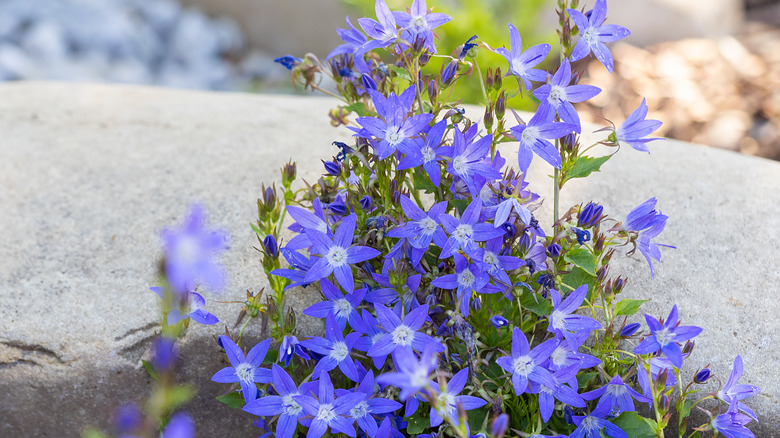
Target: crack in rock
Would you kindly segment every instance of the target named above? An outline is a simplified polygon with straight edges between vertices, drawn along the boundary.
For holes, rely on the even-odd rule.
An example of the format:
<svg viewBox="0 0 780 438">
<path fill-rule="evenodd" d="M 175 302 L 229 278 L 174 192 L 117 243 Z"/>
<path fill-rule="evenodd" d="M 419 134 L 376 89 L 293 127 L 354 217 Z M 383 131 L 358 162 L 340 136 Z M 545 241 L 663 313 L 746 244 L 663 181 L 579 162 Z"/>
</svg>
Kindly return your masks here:
<svg viewBox="0 0 780 438">
<path fill-rule="evenodd" d="M 8 341 L 4 340 L 0 342 L 0 367 L 5 368 L 26 364 L 38 366 L 55 365 L 62 365 L 66 363 L 57 352 L 38 344 L 30 344 L 18 341 Z"/>
</svg>

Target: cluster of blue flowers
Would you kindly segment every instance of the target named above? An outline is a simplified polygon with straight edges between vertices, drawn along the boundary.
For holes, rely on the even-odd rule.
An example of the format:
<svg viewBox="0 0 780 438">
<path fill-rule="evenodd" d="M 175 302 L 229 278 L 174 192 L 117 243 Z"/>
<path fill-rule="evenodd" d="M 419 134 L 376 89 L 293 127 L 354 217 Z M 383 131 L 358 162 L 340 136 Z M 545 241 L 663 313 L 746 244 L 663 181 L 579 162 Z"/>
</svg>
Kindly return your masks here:
<svg viewBox="0 0 780 438">
<path fill-rule="evenodd" d="M 625 324 L 642 302 L 617 299 L 627 280 L 609 277 L 609 264 L 618 246 L 629 245 L 647 259 L 652 276 L 663 245 L 655 242 L 669 218 L 657 210 L 655 197 L 633 209 L 622 223 L 608 218 L 602 206 L 592 202 L 573 206 L 559 216 L 557 192 L 570 180 L 594 172 L 610 157 L 589 157 L 579 141 L 583 126 L 573 105 L 598 95 L 600 88 L 580 83 L 582 64 L 591 54 L 612 73 L 613 61 L 607 45 L 631 34 L 624 27 L 606 23 L 606 0 L 596 0 L 591 10 L 577 10 L 577 0 L 558 2 L 561 26 L 560 66 L 551 74 L 541 69 L 552 48 L 544 43 L 524 50 L 518 30 L 509 24 L 509 48 L 494 49 L 508 61 L 507 76 L 516 77 L 517 89 L 497 70 L 482 78 L 477 58 L 481 45 L 475 35 L 447 56 L 437 54 L 434 30 L 452 18 L 429 10 L 424 0 L 415 0 L 407 12 L 391 11 L 383 0 L 376 0 L 376 19 L 362 18 L 338 32 L 344 42 L 322 63 L 314 57 L 278 59 L 298 81 L 311 86 L 322 73 L 335 79 L 343 104 L 330 114 L 334 125 L 346 125 L 354 134 L 354 144 L 336 143 L 338 154 L 323 163 L 325 172 L 316 184 L 294 190 L 295 165 L 282 169 L 282 189 L 264 188 L 254 229 L 262 242 L 263 266 L 270 279 L 266 304 L 250 294 L 241 315 L 270 320 L 272 337 L 246 349 L 240 335 L 218 338 L 230 365 L 215 374 L 212 381 L 235 385 L 244 411 L 254 415 L 265 436 L 319 438 L 327 433 L 378 438 L 414 436 L 502 437 L 509 429 L 530 437 L 629 437 L 627 431 L 661 437 L 670 420 L 674 397 L 680 431 L 687 429 L 694 384 L 705 384 L 712 375 L 706 367 L 683 389 L 681 371 L 702 328 L 681 325 L 676 305 L 664 321 L 645 315 L 648 333 L 642 335 L 640 323 Z M 202 209 L 193 209 L 181 229 L 163 232 L 165 286 L 153 289 L 163 300 L 166 326 L 175 328 L 192 320 L 204 324 L 216 323 L 194 286 L 221 287 L 225 279 L 213 256 L 226 245 L 225 235 L 205 228 Z M 743 401 L 759 392 L 755 386 L 737 383 L 743 371 L 738 355 L 730 378 L 715 395 L 725 406 L 698 430 L 712 429 L 727 437 L 752 437 L 746 425 L 757 417 Z M 648 119 L 644 100 L 628 119 L 597 143 L 616 150 L 623 144 L 644 152 L 660 122 Z M 547 234 L 534 214 L 542 201 L 524 179 L 535 155 L 551 166 L 556 194 L 552 232 Z M 285 293 L 295 286 L 318 289 L 324 298 L 301 312 L 325 322 L 322 335 L 304 337 L 296 330 L 294 310 L 285 309 Z M 457 81 L 469 79 L 475 68 L 483 85 L 487 109 L 480 125 L 448 97 Z M 507 96 L 525 92 L 537 98 L 540 106 L 527 123 L 516 115 L 517 125 L 504 120 Z M 506 142 L 518 151 L 517 168 L 507 163 L 498 147 Z M 294 235 L 283 246 L 278 242 L 284 224 Z M 638 402 L 653 410 L 646 420 L 636 414 Z M 439 73 L 430 71 L 431 62 L 443 58 Z"/>
</svg>

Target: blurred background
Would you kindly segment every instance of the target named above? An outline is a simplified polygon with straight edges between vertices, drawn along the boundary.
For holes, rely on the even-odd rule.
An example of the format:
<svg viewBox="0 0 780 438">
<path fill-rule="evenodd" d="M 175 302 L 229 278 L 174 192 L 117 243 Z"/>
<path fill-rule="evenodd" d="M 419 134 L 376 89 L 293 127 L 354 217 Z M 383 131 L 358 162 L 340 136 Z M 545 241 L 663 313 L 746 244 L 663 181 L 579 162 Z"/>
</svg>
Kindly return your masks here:
<svg viewBox="0 0 780 438">
<path fill-rule="evenodd" d="M 323 59 L 340 42 L 335 29 L 347 27 L 344 18 L 374 17 L 374 0 L 0 0 L 0 81 L 43 80 L 127 83 L 193 89 L 249 92 L 294 93 L 287 70 L 272 60 L 287 53 L 301 57 L 309 51 Z M 628 27 L 633 35 L 612 48 L 617 65 L 611 77 L 598 62 L 589 64 L 587 81 L 605 90 L 589 103 L 590 120 L 604 125 L 606 119 L 619 124 L 646 96 L 650 111 L 649 117 L 664 121 L 660 135 L 780 160 L 780 0 L 610 0 L 608 21 Z M 555 0 L 428 0 L 428 6 L 453 16 L 455 20 L 437 29 L 439 53 L 449 54 L 474 34 L 495 48 L 508 43 L 508 21 L 519 28 L 525 47 L 555 40 Z M 489 67 L 506 69 L 506 61 L 484 49 L 479 57 L 483 73 Z M 467 103 L 481 103 L 481 94 L 477 88 L 459 90 Z M 411 4 L 411 0 L 387 0 L 392 10 L 403 10 Z M 516 98 L 511 105 L 527 109 L 533 103 Z M 580 6 L 592 6 L 593 1 L 580 1 Z"/>
</svg>

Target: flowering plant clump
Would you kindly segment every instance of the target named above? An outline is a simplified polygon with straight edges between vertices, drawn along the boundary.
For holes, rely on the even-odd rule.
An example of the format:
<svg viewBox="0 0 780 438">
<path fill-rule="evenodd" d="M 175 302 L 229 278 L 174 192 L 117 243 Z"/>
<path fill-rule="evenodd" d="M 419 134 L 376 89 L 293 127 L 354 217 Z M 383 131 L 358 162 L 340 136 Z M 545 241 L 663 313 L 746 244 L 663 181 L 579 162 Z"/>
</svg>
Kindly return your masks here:
<svg viewBox="0 0 780 438">
<path fill-rule="evenodd" d="M 315 90 L 322 75 L 333 77 L 341 104 L 330 113 L 332 124 L 352 130 L 352 143 L 333 142 L 335 155 L 325 162 L 319 182 L 298 190 L 294 162 L 283 167 L 280 186 L 263 187 L 254 230 L 262 244 L 262 264 L 270 284 L 265 296 L 249 293 L 238 321 L 244 321 L 239 332 L 218 337 L 230 365 L 213 375 L 214 382 L 232 384 L 218 400 L 244 410 L 268 436 L 317 438 L 329 433 L 377 438 L 418 436 L 622 437 L 700 436 L 708 431 L 728 437 L 753 437 L 746 425 L 757 417 L 744 401 L 760 390 L 738 382 L 743 370 L 739 355 L 728 379 L 716 394 L 693 400 L 694 388 L 713 377 L 709 368 L 700 369 L 688 385 L 682 376 L 701 328 L 681 323 L 676 305 L 664 320 L 645 314 L 646 327 L 627 321 L 645 301 L 619 298 L 628 280 L 610 274 L 610 261 L 620 247 L 629 246 L 646 257 L 652 276 L 664 245 L 655 242 L 668 221 L 651 198 L 617 220 L 595 201 L 559 209 L 559 192 L 568 182 L 599 170 L 623 145 L 644 152 L 661 122 L 648 119 L 645 101 L 621 126 L 602 129 L 604 137 L 591 146 L 580 145 L 582 125 L 574 105 L 598 95 L 598 87 L 584 83 L 583 62 L 592 55 L 611 73 L 614 65 L 608 45 L 631 34 L 625 27 L 608 23 L 606 0 L 581 8 L 576 0 L 559 0 L 559 67 L 548 72 L 539 68 L 553 50 L 548 44 L 524 48 L 519 34 L 510 23 L 506 41 L 480 42 L 475 35 L 447 56 L 436 45 L 435 31 L 451 17 L 428 9 L 424 0 L 415 0 L 407 11 L 391 11 L 383 0 L 376 1 L 376 18 L 363 18 L 338 31 L 344 42 L 325 59 L 284 57 L 277 61 L 290 69 L 294 80 Z M 205 228 L 201 209 L 195 208 L 181 229 L 164 232 L 164 285 L 153 290 L 164 300 L 163 339 L 175 339 L 190 319 L 203 324 L 216 323 L 195 286 L 220 287 L 225 279 L 212 257 L 226 242 L 222 234 Z M 300 312 L 323 321 L 320 336 L 302 336 L 295 324 L 295 311 L 285 307 L 285 295 L 295 286 L 319 292 L 323 299 Z M 551 169 L 554 188 L 552 227 L 545 230 L 535 215 L 542 200 L 525 178 L 531 164 Z M 452 94 L 457 82 L 479 80 L 486 106 L 481 120 L 470 119 Z M 527 122 L 515 113 L 506 118 L 506 99 L 518 93 L 532 93 L 540 105 Z M 248 343 L 241 337 L 247 324 L 260 317 L 271 327 L 271 338 Z M 502 54 L 509 65 L 483 74 L 478 63 L 480 49 Z M 691 411 L 707 398 L 719 401 L 706 411 L 711 420 L 695 428 L 689 424 Z M 156 416 L 161 427 L 182 427 L 173 405 Z M 598 144 L 611 148 L 611 155 L 587 155 Z M 501 154 L 517 151 L 516 165 Z M 285 243 L 280 237 L 285 225 L 292 233 Z"/>
</svg>

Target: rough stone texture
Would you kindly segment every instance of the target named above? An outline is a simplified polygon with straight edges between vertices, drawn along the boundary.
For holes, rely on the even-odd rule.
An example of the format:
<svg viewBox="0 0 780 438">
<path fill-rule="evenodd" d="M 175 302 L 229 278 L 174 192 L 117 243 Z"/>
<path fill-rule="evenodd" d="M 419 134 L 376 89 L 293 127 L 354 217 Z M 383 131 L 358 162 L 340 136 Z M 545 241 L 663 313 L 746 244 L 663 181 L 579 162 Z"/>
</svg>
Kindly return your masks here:
<svg viewBox="0 0 780 438">
<path fill-rule="evenodd" d="M 335 102 L 325 99 L 186 92 L 137 87 L 20 83 L 0 85 L 0 212 L 0 407 L 0 436 L 76 436 L 85 424 L 108 428 L 111 410 L 123 400 L 145 398 L 150 385 L 138 363 L 156 326 L 156 297 L 146 288 L 154 282 L 155 259 L 159 256 L 157 230 L 180 220 L 190 200 L 200 200 L 209 208 L 211 224 L 227 229 L 232 237 L 231 250 L 223 257 L 231 281 L 223 296 L 206 295 L 211 310 L 231 325 L 240 305 L 217 304 L 213 300 L 241 300 L 246 289 L 258 290 L 264 283 L 250 223 L 262 182 L 276 181 L 279 167 L 291 157 L 298 161 L 299 175 L 311 180 L 321 173 L 319 158 L 333 154 L 330 141 L 350 139 L 347 131 L 330 128 L 326 112 Z M 776 370 L 780 306 L 775 296 L 780 280 L 780 219 L 780 163 L 674 141 L 652 143 L 652 156 L 626 148 L 589 180 L 571 182 L 562 193 L 562 207 L 593 199 L 601 202 L 612 217 L 619 218 L 652 195 L 659 199 L 659 207 L 671 218 L 661 241 L 679 248 L 664 251 L 664 262 L 657 265 L 656 279 L 651 281 L 644 259 L 615 256 L 612 273 L 631 277 L 625 297 L 653 299 L 644 309 L 654 316 L 666 316 L 673 303 L 679 304 L 683 323 L 704 326 L 688 368 L 709 364 L 724 380 L 735 355 L 742 354 L 746 368 L 742 382 L 760 385 L 764 392 L 748 402 L 760 416 L 759 437 L 776 436 L 779 386 Z M 221 329 L 194 325 L 184 340 L 182 380 L 199 383 L 200 393 L 187 408 L 199 418 L 199 436 L 214 436 L 230 427 L 232 436 L 254 436 L 251 419 L 212 400 L 226 388 L 208 380 L 222 365 L 212 339 Z M 537 160 L 531 180 L 542 196 L 549 196 L 545 164 Z M 300 310 L 314 299 L 298 291 L 291 296 L 292 305 Z M 250 344 L 262 337 L 259 325 L 252 325 L 247 334 Z M 542 220 L 550 218 L 549 202 L 538 215 Z M 317 329 L 311 321 L 302 320 L 305 332 Z M 510 146 L 504 151 L 510 162 L 516 159 Z"/>
</svg>

